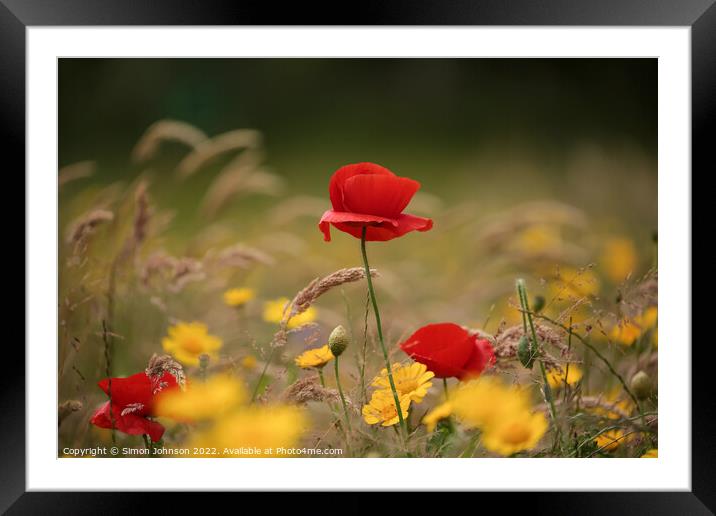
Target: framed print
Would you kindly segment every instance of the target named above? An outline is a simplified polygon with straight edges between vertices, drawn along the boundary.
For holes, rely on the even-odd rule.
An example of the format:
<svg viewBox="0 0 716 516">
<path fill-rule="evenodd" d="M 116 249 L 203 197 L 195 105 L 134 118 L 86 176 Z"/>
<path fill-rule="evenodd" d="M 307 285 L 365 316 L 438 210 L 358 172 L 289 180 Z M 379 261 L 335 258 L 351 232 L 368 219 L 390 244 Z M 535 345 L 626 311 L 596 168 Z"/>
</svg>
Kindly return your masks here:
<svg viewBox="0 0 716 516">
<path fill-rule="evenodd" d="M 17 514 L 61 506 L 72 514 L 131 510 L 151 504 L 146 491 L 532 491 L 551 507 L 589 504 L 595 512 L 708 513 L 716 504 L 710 483 L 713 464 L 710 346 L 691 345 L 691 169 L 705 168 L 713 109 L 716 8 L 707 1 L 654 6 L 637 1 L 604 6 L 586 2 L 457 4 L 447 7 L 424 1 L 422 9 L 382 5 L 352 21 L 309 19 L 307 11 L 286 26 L 286 14 L 189 4 L 180 10 L 167 3 L 133 11 L 121 5 L 67 1 L 64 8 L 3 0 L 2 13 L 3 114 L 10 154 L 26 172 L 26 347 L 5 375 L 3 509 Z"/>
</svg>

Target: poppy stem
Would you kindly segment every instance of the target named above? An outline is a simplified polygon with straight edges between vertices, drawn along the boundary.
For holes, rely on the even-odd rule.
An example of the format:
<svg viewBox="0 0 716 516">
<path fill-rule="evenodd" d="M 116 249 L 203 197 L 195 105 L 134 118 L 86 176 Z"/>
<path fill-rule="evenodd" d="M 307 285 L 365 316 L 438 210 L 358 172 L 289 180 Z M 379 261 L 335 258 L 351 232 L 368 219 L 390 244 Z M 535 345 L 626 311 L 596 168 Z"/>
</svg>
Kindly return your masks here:
<svg viewBox="0 0 716 516">
<path fill-rule="evenodd" d="M 448 400 L 449 396 L 449 394 L 447 382 L 447 378 L 443 378 L 443 384 L 445 396 L 446 401 Z"/>
<path fill-rule="evenodd" d="M 352 432 L 351 428 L 349 414 L 345 398 L 340 381 L 339 376 L 339 368 L 338 361 L 339 357 L 337 355 L 334 360 L 334 365 L 336 381 L 337 386 L 341 400 L 344 411 L 346 422 L 347 430 L 346 437 L 348 440 L 348 432 Z"/>
<path fill-rule="evenodd" d="M 323 372 L 321 368 L 319 368 L 318 371 L 318 373 L 321 385 L 324 388 L 326 388 L 326 386 Z"/>
<path fill-rule="evenodd" d="M 400 425 L 405 433 L 407 439 L 408 433 L 406 423 L 402 411 L 399 398 L 395 384 L 389 357 L 385 344 L 382 329 L 380 314 L 372 282 L 369 264 L 366 251 L 366 240 L 367 226 L 362 227 L 361 244 L 361 249 L 370 298 L 371 300 L 376 321 L 378 335 L 386 366 L 387 374 L 398 416 Z"/>
</svg>

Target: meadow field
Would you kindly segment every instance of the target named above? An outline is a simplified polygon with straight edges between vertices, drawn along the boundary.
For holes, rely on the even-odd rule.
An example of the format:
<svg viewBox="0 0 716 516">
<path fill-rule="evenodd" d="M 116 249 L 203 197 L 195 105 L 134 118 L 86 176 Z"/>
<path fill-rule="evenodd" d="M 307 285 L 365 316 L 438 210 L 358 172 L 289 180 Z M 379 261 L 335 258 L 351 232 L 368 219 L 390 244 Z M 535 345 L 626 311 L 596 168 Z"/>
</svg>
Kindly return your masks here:
<svg viewBox="0 0 716 516">
<path fill-rule="evenodd" d="M 468 63 L 334 60 L 175 61 L 71 60 L 60 65 L 58 377 L 58 457 L 75 457 L 75 450 L 117 445 L 121 456 L 191 457 L 656 457 L 658 447 L 658 286 L 655 109 L 655 66 L 647 62 L 520 60 Z"/>
</svg>

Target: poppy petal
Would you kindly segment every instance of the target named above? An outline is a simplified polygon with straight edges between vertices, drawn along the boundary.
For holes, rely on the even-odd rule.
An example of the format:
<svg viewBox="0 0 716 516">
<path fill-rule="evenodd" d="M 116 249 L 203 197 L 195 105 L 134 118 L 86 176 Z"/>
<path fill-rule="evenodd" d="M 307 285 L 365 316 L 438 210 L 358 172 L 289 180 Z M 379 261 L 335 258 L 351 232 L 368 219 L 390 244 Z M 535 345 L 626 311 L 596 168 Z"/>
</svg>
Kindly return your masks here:
<svg viewBox="0 0 716 516">
<path fill-rule="evenodd" d="M 150 404 L 152 395 L 152 383 L 149 377 L 143 372 L 124 378 L 112 378 L 111 387 L 111 397 L 114 405 L 122 407 L 136 403 L 140 403 L 146 406 Z M 105 378 L 98 383 L 99 387 L 107 394 L 110 395 L 110 388 L 109 379 Z"/>
<path fill-rule="evenodd" d="M 400 345 L 401 349 L 412 358 L 418 362 L 425 364 L 428 369 L 434 373 L 436 378 L 443 378 L 457 376 L 463 373 L 464 367 L 474 349 L 474 342 L 467 331 L 452 322 L 426 325 L 418 330 Z"/>
<path fill-rule="evenodd" d="M 125 378 L 112 378 L 111 389 L 111 397 L 114 405 L 123 408 L 129 405 L 142 404 L 145 408 L 142 413 L 148 412 L 151 408 L 153 396 L 158 388 L 164 389 L 169 388 L 174 388 L 178 386 L 175 377 L 166 370 L 160 380 L 154 382 L 143 372 L 135 374 Z M 108 396 L 110 391 L 109 379 L 103 379 L 97 384 Z"/>
<path fill-rule="evenodd" d="M 478 376 L 484 371 L 486 367 L 494 365 L 495 361 L 494 351 L 488 339 L 479 339 L 474 335 L 474 344 L 472 352 L 470 356 L 465 364 L 461 373 L 458 377 L 461 380 Z"/>
<path fill-rule="evenodd" d="M 396 218 L 408 205 L 411 199 L 421 186 L 419 182 L 412 179 L 392 175 L 370 174 L 363 174 L 351 177 L 346 180 L 343 187 L 343 204 L 345 211 Z"/>
<path fill-rule="evenodd" d="M 343 202 L 343 190 L 345 182 L 354 176 L 363 174 L 368 175 L 372 174 L 377 175 L 395 176 L 392 172 L 386 168 L 376 164 L 367 162 L 351 164 L 342 167 L 335 171 L 330 180 L 329 187 L 329 195 L 334 210 L 339 211 L 346 211 Z"/>
<path fill-rule="evenodd" d="M 319 229 L 323 232 L 325 241 L 330 241 L 330 227 L 331 223 L 339 230 L 350 234 L 360 240 L 362 233 L 362 227 L 367 226 L 366 241 L 387 241 L 401 236 L 412 231 L 429 231 L 433 226 L 433 220 L 406 214 L 402 214 L 395 219 L 345 212 L 337 212 L 329 209 L 322 217 L 319 223 Z"/>
<path fill-rule="evenodd" d="M 387 225 L 397 227 L 399 223 L 396 220 L 386 217 L 331 210 L 327 210 L 320 219 L 319 224 L 319 228 L 324 234 L 324 241 L 330 241 L 330 223 L 333 223 L 338 229 L 338 224 L 343 224 L 351 226 L 357 231 L 357 237 L 361 238 L 362 227 L 369 225 Z"/>
<path fill-rule="evenodd" d="M 106 402 L 95 412 L 90 420 L 91 423 L 98 427 L 111 429 L 113 422 L 115 429 L 127 434 L 134 435 L 140 435 L 147 434 L 155 442 L 160 440 L 165 430 L 161 424 L 133 413 L 122 415 L 122 409 L 118 406 L 112 403 L 112 417 L 110 417 L 110 402 Z"/>
</svg>

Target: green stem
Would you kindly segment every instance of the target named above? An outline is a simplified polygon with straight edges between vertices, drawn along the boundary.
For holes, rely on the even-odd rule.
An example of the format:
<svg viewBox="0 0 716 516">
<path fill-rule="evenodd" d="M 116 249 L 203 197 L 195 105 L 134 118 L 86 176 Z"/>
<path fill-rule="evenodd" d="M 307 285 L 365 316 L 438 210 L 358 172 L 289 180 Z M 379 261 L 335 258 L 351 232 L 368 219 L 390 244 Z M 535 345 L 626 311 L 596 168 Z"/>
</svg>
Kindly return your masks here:
<svg viewBox="0 0 716 516">
<path fill-rule="evenodd" d="M 530 352 L 533 356 L 537 354 L 538 350 L 538 343 L 536 331 L 529 307 L 528 299 L 524 282 L 522 279 L 518 279 L 516 283 L 518 294 L 523 312 L 523 324 L 525 319 L 529 326 L 532 336 L 532 341 L 534 348 L 531 347 Z M 555 432 L 555 447 L 560 439 L 560 430 L 557 421 L 557 414 L 551 389 L 547 377 L 546 370 L 542 359 L 538 360 L 543 381 L 543 392 L 545 400 L 549 404 L 550 414 Z M 525 334 L 527 329 L 525 326 Z"/>
<path fill-rule="evenodd" d="M 323 368 L 319 368 L 318 371 L 318 373 L 321 385 L 323 388 L 327 388 L 326 387 L 324 376 L 322 369 Z"/>
<path fill-rule="evenodd" d="M 372 282 L 369 264 L 366 251 L 366 241 L 367 225 L 362 228 L 361 245 L 361 249 L 367 283 L 370 296 L 376 321 L 378 335 L 386 366 L 387 374 L 398 416 L 400 425 L 405 433 L 406 439 L 408 435 L 406 423 L 402 413 L 400 401 L 393 377 L 389 356 L 385 344 L 382 329 L 380 314 Z"/>
<path fill-rule="evenodd" d="M 269 366 L 275 353 L 277 348 L 273 348 L 268 358 L 265 363 L 264 367 L 259 378 L 257 382 L 251 398 L 251 402 L 253 403 L 257 396 L 264 377 Z"/>
<path fill-rule="evenodd" d="M 348 410 L 345 398 L 340 381 L 339 376 L 339 358 L 337 355 L 334 360 L 334 365 L 336 381 L 337 386 L 343 407 L 346 421 L 347 430 L 350 432 L 351 431 L 350 419 Z"/>
<path fill-rule="evenodd" d="M 448 400 L 449 396 L 449 394 L 447 382 L 447 378 L 443 378 L 443 385 L 446 402 Z"/>
<path fill-rule="evenodd" d="M 576 338 L 604 363 L 610 372 L 620 383 L 625 391 L 635 404 L 641 413 L 641 406 L 638 400 L 629 387 L 623 378 L 614 368 L 608 359 L 594 346 L 579 334 L 573 331 L 571 327 L 569 328 L 546 316 L 535 313 L 535 317 L 542 319 L 557 327 L 561 328 L 570 335 L 572 335 Z"/>
</svg>

